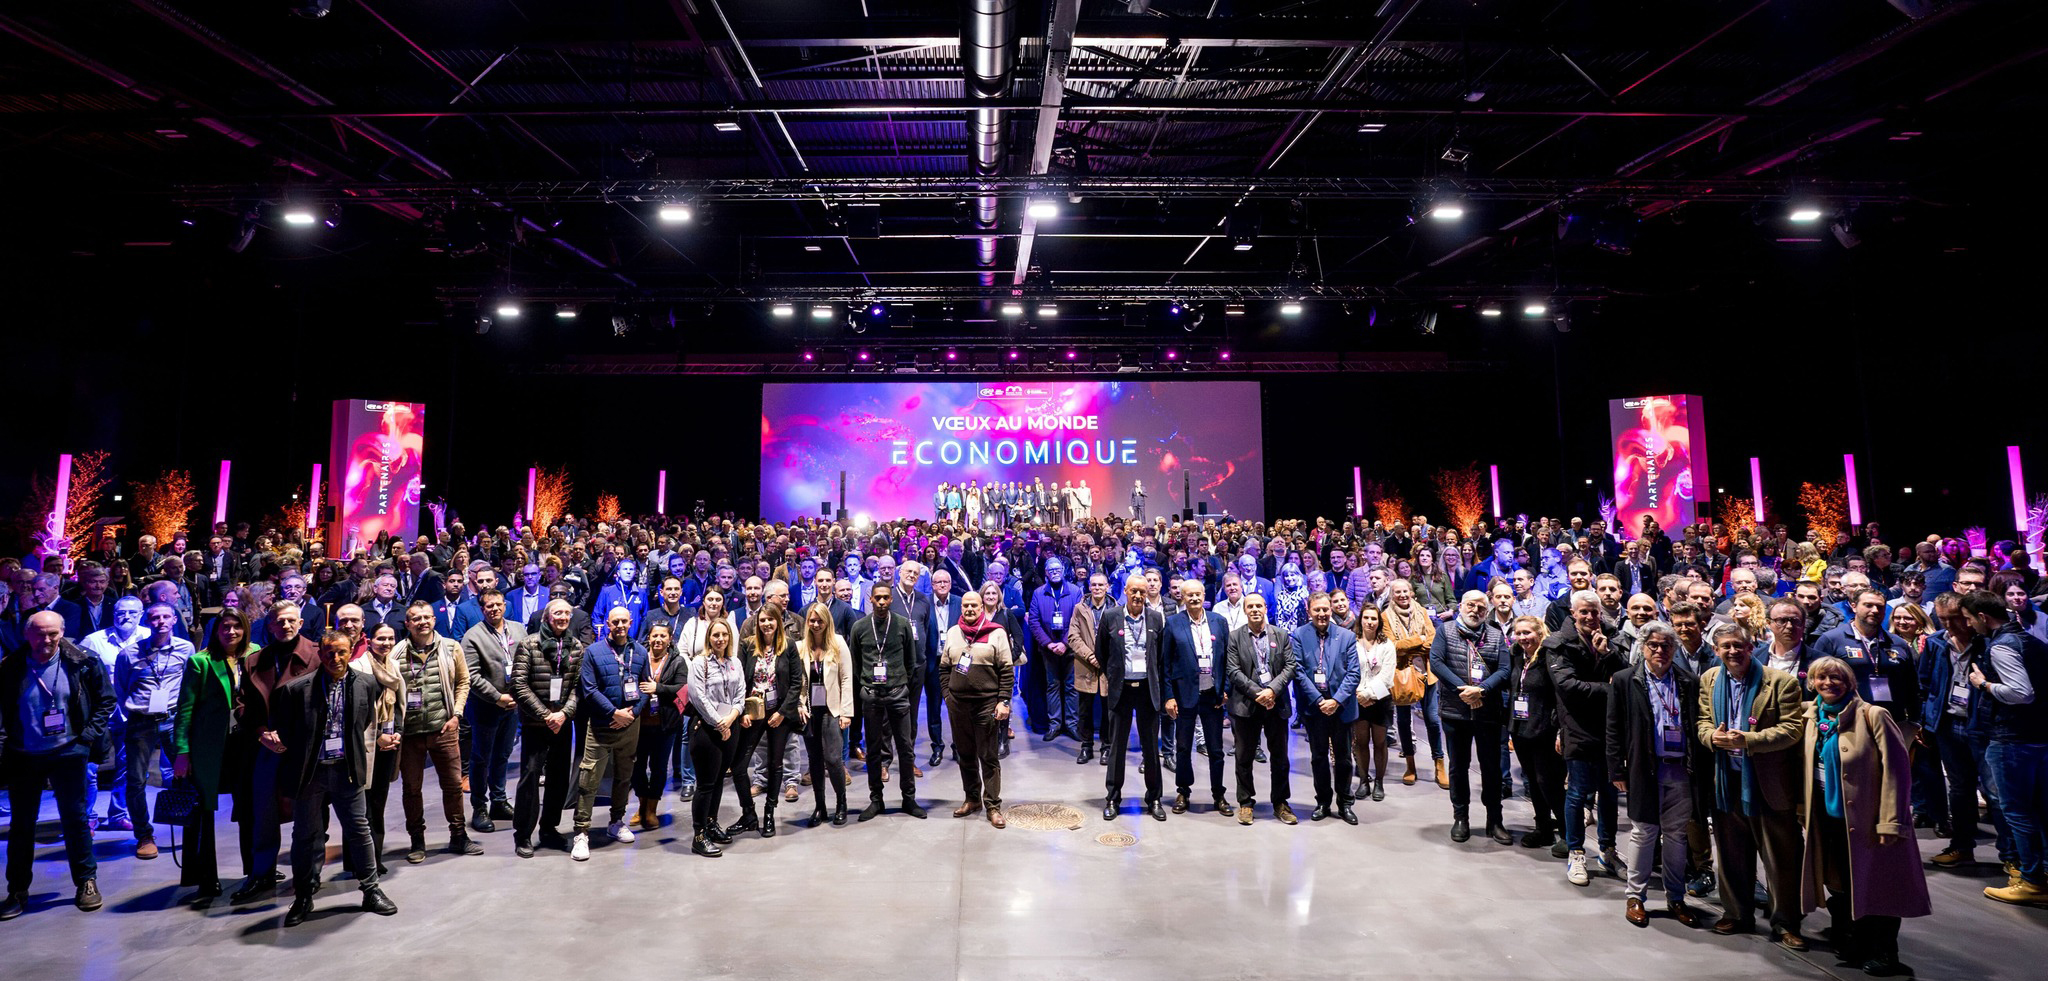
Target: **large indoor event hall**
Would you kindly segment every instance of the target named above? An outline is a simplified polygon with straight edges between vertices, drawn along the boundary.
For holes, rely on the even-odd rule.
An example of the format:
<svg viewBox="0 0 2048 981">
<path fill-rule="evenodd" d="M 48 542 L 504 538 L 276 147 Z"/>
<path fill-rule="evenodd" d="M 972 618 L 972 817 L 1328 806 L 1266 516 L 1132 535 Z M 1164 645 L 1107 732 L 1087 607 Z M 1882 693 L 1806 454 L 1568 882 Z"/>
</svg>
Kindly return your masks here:
<svg viewBox="0 0 2048 981">
<path fill-rule="evenodd" d="M 2048 962 L 2048 347 L 2037 306 L 2048 206 L 2022 188 L 2048 101 L 2048 5 L 1972 0 L 74 0 L 0 5 L 0 172 L 15 184 L 0 261 L 14 313 L 0 337 L 11 402 L 0 430 L 0 971 L 9 981 L 593 977 L 644 970 L 699 979 L 1198 981 L 1350 978 L 2028 981 Z"/>
</svg>

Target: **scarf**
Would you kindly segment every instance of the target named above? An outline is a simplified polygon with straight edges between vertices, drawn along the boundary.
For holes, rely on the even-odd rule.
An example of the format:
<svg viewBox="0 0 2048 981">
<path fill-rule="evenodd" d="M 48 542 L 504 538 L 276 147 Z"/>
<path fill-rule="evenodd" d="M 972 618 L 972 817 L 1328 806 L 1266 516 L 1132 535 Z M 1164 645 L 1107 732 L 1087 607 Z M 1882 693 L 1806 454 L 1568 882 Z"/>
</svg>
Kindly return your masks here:
<svg viewBox="0 0 2048 981">
<path fill-rule="evenodd" d="M 1716 800 L 1720 809 L 1755 817 L 1761 805 L 1761 798 L 1749 755 L 1746 751 L 1741 758 L 1732 761 L 1736 772 L 1731 773 L 1730 766 L 1714 766 Z M 1733 687 L 1729 672 L 1724 669 L 1718 673 L 1712 699 L 1712 706 L 1715 720 L 1726 723 L 1731 730 L 1749 730 L 1751 717 L 1748 713 L 1761 688 L 1762 672 L 1753 666 L 1746 687 L 1745 705 L 1732 706 Z"/>
<path fill-rule="evenodd" d="M 1827 813 L 1834 818 L 1843 818 L 1843 795 L 1841 783 L 1838 738 L 1846 723 L 1843 718 L 1845 711 L 1854 699 L 1853 695 L 1831 708 L 1824 700 L 1816 699 L 1814 703 L 1816 739 L 1816 758 L 1821 770 L 1824 800 Z"/>
<path fill-rule="evenodd" d="M 403 697 L 405 686 L 403 678 L 389 653 L 380 658 L 373 651 L 364 657 L 381 689 L 377 697 L 375 708 L 376 721 L 380 724 L 396 721 L 396 706 Z"/>
<path fill-rule="evenodd" d="M 984 643 L 989 636 L 1001 627 L 992 617 L 985 615 L 973 622 L 962 619 L 957 625 L 966 641 L 970 644 Z"/>
</svg>

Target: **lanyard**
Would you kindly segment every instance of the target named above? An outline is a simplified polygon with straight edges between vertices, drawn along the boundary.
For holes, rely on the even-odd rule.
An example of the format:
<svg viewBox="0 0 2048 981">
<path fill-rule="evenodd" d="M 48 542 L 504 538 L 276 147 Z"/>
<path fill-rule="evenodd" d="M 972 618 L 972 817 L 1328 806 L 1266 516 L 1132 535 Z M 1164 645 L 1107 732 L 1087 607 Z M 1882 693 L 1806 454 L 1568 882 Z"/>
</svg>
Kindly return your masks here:
<svg viewBox="0 0 2048 981">
<path fill-rule="evenodd" d="M 46 696 L 54 700 L 58 697 L 58 693 L 43 680 L 42 670 L 31 665 L 31 673 L 36 683 Z M 59 671 L 63 670 L 60 665 Z"/>
</svg>

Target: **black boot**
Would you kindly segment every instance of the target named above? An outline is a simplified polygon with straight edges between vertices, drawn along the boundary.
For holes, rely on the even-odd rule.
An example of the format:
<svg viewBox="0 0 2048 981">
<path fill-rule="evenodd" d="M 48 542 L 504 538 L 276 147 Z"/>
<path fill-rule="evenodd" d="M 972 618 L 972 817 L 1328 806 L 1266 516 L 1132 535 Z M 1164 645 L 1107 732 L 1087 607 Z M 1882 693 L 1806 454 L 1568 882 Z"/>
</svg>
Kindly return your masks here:
<svg viewBox="0 0 2048 981">
<path fill-rule="evenodd" d="M 829 817 L 828 811 L 822 799 L 819 797 L 810 818 L 810 827 L 820 827 Z"/>
<path fill-rule="evenodd" d="M 1385 795 L 1382 779 L 1377 778 L 1372 782 L 1371 799 L 1376 802 L 1384 801 Z"/>
<path fill-rule="evenodd" d="M 771 801 L 764 805 L 760 833 L 762 838 L 773 838 L 777 832 L 775 820 L 775 803 Z"/>
<path fill-rule="evenodd" d="M 710 838 L 706 829 L 699 827 L 694 834 L 692 842 L 692 851 L 701 856 L 715 858 L 721 856 L 723 852 L 718 843 Z"/>
<path fill-rule="evenodd" d="M 842 827 L 846 825 L 848 818 L 846 801 L 843 791 L 837 795 L 831 822 L 835 827 Z"/>
</svg>

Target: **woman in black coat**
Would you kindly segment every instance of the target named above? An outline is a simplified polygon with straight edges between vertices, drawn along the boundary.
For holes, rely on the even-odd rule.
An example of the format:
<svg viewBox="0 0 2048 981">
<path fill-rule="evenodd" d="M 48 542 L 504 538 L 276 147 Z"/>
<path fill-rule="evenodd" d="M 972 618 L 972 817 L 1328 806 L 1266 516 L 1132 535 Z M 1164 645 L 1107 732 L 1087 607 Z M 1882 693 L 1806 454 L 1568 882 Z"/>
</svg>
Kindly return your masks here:
<svg viewBox="0 0 2048 981">
<path fill-rule="evenodd" d="M 790 737 L 800 728 L 799 710 L 793 699 L 804 697 L 803 667 L 784 618 L 773 616 L 755 617 L 755 630 L 741 643 L 740 658 L 748 684 L 748 708 L 739 718 L 739 739 L 731 774 L 742 804 L 742 819 L 725 830 L 727 835 L 758 829 L 763 838 L 776 835 L 775 815 Z M 767 753 L 762 811 L 758 819 L 749 789 L 748 771 L 754 753 L 765 741 Z M 758 713 L 753 709 L 758 698 Z"/>
<path fill-rule="evenodd" d="M 1521 615 L 1509 623 L 1508 634 L 1513 653 L 1509 692 L 1511 742 L 1523 769 L 1535 815 L 1536 830 L 1522 836 L 1521 845 L 1532 848 L 1551 845 L 1553 857 L 1565 858 L 1563 839 L 1565 765 L 1557 746 L 1558 730 L 1556 694 L 1542 646 L 1549 632 L 1540 618 Z"/>
<path fill-rule="evenodd" d="M 649 629 L 646 644 L 649 655 L 649 673 L 640 683 L 643 696 L 640 700 L 641 728 L 633 766 L 634 791 L 639 797 L 639 811 L 629 822 L 630 829 L 652 831 L 660 828 L 659 804 L 675 742 L 683 726 L 683 715 L 674 705 L 675 698 L 687 684 L 687 660 L 674 648 L 670 626 L 665 622 L 655 622 Z"/>
</svg>

